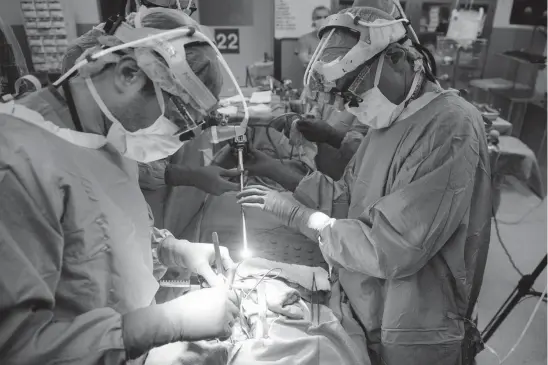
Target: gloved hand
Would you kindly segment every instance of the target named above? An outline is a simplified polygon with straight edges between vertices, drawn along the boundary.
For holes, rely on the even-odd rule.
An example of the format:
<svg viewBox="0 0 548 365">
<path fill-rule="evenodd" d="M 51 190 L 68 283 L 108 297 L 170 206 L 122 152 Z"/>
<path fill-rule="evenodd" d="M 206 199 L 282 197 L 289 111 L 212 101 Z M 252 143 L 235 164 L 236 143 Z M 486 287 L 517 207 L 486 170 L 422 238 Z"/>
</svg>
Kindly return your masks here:
<svg viewBox="0 0 548 365">
<path fill-rule="evenodd" d="M 283 195 L 279 192 L 263 186 L 257 185 L 252 185 L 247 187 L 241 192 L 237 194 L 238 203 L 246 207 L 250 207 L 259 208 L 272 214 L 282 221 L 285 225 L 296 228 L 299 224 L 295 221 L 302 217 L 301 211 L 308 209 L 295 200 Z"/>
<path fill-rule="evenodd" d="M 250 148 L 249 152 L 244 158 L 244 168 L 250 176 L 270 177 L 273 171 L 273 167 L 279 164 L 281 162 L 254 148 Z M 214 163 L 225 168 L 236 168 L 238 163 L 237 158 L 232 152 L 229 146 L 226 146 L 216 155 Z"/>
<path fill-rule="evenodd" d="M 173 186 L 178 186 L 182 185 L 189 186 L 193 186 L 207 193 L 218 196 L 230 191 L 235 191 L 239 190 L 239 184 L 227 181 L 227 179 L 239 176 L 239 172 L 234 169 L 230 170 L 217 166 L 213 166 L 213 165 L 195 168 L 188 168 L 170 164 L 166 170 L 166 183 Z"/>
<path fill-rule="evenodd" d="M 123 339 L 129 359 L 136 358 L 153 348 L 177 341 L 193 341 L 208 340 L 216 338 L 225 339 L 231 336 L 231 329 L 239 314 L 239 304 L 237 294 L 228 288 L 227 284 L 219 287 L 196 290 L 175 299 L 159 305 L 153 305 L 130 312 L 122 316 Z"/>
<path fill-rule="evenodd" d="M 282 221 L 286 226 L 297 229 L 309 238 L 313 240 L 317 240 L 320 232 L 332 219 L 323 213 L 315 211 L 302 205 L 294 199 L 279 192 L 263 186 L 255 185 L 246 187 L 242 192 L 237 194 L 238 203 L 245 207 L 250 207 L 259 208 L 272 214 Z"/>
<path fill-rule="evenodd" d="M 213 244 L 203 243 L 194 243 L 184 240 L 178 240 L 172 237 L 167 237 L 160 245 L 157 250 L 158 258 L 164 265 L 172 267 L 183 267 L 202 276 L 208 283 L 211 287 L 222 286 L 225 282 L 223 277 L 215 274 L 211 267 L 215 262 L 215 252 Z M 228 270 L 234 267 L 235 265 L 229 254 L 227 247 L 220 247 L 221 258 L 224 269 Z"/>
<path fill-rule="evenodd" d="M 280 161 L 256 149 L 251 148 L 248 153 L 244 160 L 244 168 L 250 176 L 271 177 L 272 172 L 274 167 L 279 165 Z"/>
<path fill-rule="evenodd" d="M 305 118 L 296 122 L 297 124 L 297 129 L 308 141 L 318 143 L 328 143 L 334 147 L 339 148 L 341 143 L 344 138 L 344 134 L 340 133 L 326 122 L 312 118 Z"/>
</svg>

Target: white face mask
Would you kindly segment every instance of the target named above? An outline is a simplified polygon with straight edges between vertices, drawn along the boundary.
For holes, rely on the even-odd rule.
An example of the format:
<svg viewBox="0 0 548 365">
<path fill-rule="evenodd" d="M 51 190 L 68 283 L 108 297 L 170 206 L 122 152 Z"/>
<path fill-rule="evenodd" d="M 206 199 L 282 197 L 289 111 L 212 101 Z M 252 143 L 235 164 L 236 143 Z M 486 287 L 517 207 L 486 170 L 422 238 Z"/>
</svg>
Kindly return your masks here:
<svg viewBox="0 0 548 365">
<path fill-rule="evenodd" d="M 108 109 L 99 95 L 91 79 L 86 77 L 85 81 L 92 96 L 103 113 L 112 123 L 106 137 L 107 141 L 111 143 L 120 153 L 126 157 L 142 163 L 147 163 L 163 159 L 173 154 L 183 146 L 184 142 L 180 142 L 179 135 L 175 135 L 178 130 L 177 126 L 164 116 L 164 105 L 162 91 L 155 85 L 156 94 L 162 113 L 153 124 L 146 128 L 138 130 L 134 132 L 127 131 L 119 121 L 112 114 Z"/>
<path fill-rule="evenodd" d="M 412 96 L 416 88 L 420 78 L 420 71 L 416 72 L 409 93 L 403 102 L 398 105 L 392 103 L 381 91 L 378 87 L 384 61 L 384 53 L 380 57 L 374 81 L 373 88 L 365 92 L 361 97 L 363 100 L 358 107 L 349 107 L 347 103 L 345 106 L 346 110 L 357 118 L 359 122 L 373 129 L 380 129 L 388 127 L 397 120 L 405 108 L 407 102 Z"/>
</svg>

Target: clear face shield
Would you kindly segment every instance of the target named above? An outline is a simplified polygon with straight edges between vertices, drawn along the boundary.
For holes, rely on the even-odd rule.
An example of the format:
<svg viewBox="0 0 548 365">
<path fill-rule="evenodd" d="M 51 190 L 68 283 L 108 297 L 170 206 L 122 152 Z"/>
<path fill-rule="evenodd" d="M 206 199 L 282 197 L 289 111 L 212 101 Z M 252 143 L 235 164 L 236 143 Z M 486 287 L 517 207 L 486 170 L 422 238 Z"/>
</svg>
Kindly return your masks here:
<svg viewBox="0 0 548 365">
<path fill-rule="evenodd" d="M 342 87 L 341 80 L 350 75 L 357 77 L 364 74 L 359 72 L 358 68 L 373 62 L 376 56 L 390 44 L 398 41 L 406 37 L 405 19 L 393 19 L 387 14 L 377 9 L 371 8 L 371 17 L 374 21 L 367 21 L 349 12 L 330 16 L 320 31 L 321 40 L 319 45 L 316 49 L 306 70 L 303 81 L 305 98 L 312 102 L 332 104 L 337 110 L 344 110 L 344 106 L 348 101 L 349 96 L 347 91 L 351 84 Z M 339 46 L 339 55 L 332 60 L 325 52 L 331 52 Z M 348 39 L 352 42 L 348 47 Z"/>
<path fill-rule="evenodd" d="M 170 131 L 168 138 L 173 138 L 173 130 L 179 135 L 195 130 L 203 124 L 205 117 L 217 107 L 218 100 L 194 73 L 186 60 L 185 47 L 192 43 L 206 43 L 210 45 L 217 55 L 218 60 L 228 74 L 242 99 L 244 99 L 243 94 L 234 75 L 213 42 L 205 34 L 193 27 L 182 27 L 167 31 L 141 27 L 140 19 L 146 14 L 156 10 L 143 8 L 137 15 L 135 19 L 135 28 L 123 22 L 116 30 L 113 35 L 124 43 L 104 49 L 81 60 L 55 82 L 53 86 L 58 86 L 79 69 L 89 63 L 104 57 L 110 57 L 129 48 L 133 49 L 138 65 L 147 75 L 162 91 L 160 104 L 165 119 L 172 123 L 174 128 L 163 128 Z M 233 131 L 231 137 L 234 138 L 245 133 L 249 116 L 247 105 L 244 101 L 244 109 L 245 115 L 240 127 L 232 127 Z"/>
</svg>

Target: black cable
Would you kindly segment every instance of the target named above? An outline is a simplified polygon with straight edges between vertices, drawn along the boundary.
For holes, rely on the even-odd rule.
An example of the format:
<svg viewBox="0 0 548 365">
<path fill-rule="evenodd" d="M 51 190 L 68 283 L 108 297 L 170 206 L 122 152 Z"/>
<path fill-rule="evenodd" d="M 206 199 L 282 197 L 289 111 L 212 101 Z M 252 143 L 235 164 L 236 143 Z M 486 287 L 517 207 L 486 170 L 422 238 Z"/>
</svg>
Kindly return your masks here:
<svg viewBox="0 0 548 365">
<path fill-rule="evenodd" d="M 504 251 L 515 271 L 522 277 L 525 275 L 519 270 L 519 269 L 513 259 L 502 239 L 500 232 L 498 223 L 495 212 L 493 207 L 493 216 L 496 234 L 501 245 Z"/>
<path fill-rule="evenodd" d="M 66 103 L 73 122 L 75 126 L 76 131 L 83 132 L 83 126 L 79 117 L 70 87 L 68 81 L 70 78 L 63 82 L 62 86 L 65 96 Z"/>
<path fill-rule="evenodd" d="M 422 45 L 418 43 L 413 43 L 414 47 L 425 57 L 427 63 L 427 67 L 425 67 L 426 71 L 426 76 L 428 80 L 435 83 L 437 79 L 436 80 L 437 72 L 437 67 L 434 56 L 432 54 L 427 48 Z"/>
<path fill-rule="evenodd" d="M 532 207 L 524 214 L 518 219 L 514 221 L 508 221 L 500 220 L 499 218 L 498 222 L 505 225 L 518 225 L 524 222 L 527 217 L 541 206 L 543 205 L 545 199 L 543 199 L 536 205 Z"/>
</svg>

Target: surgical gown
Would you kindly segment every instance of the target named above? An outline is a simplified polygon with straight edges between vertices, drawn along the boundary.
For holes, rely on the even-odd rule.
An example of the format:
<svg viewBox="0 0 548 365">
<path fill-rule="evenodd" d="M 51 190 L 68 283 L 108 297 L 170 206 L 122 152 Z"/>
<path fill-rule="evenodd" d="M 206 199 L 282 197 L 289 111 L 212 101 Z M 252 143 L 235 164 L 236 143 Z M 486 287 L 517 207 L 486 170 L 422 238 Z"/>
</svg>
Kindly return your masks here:
<svg viewBox="0 0 548 365">
<path fill-rule="evenodd" d="M 327 175 L 335 179 L 339 179 L 344 172 L 344 168 L 352 158 L 359 147 L 364 136 L 367 132 L 368 128 L 360 124 L 353 115 L 346 111 L 339 111 L 329 104 L 326 104 L 320 107 L 315 107 L 312 112 L 316 114 L 317 118 L 328 124 L 336 130 L 344 133 L 344 137 L 341 142 L 341 146 L 337 149 L 326 143 L 317 143 L 318 151 L 315 161 L 318 170 Z"/>
<path fill-rule="evenodd" d="M 125 349 L 122 336 L 121 314 L 150 305 L 158 288 L 158 284 L 153 274 L 153 257 L 151 253 L 151 222 L 147 206 L 138 184 L 138 171 L 135 163 L 123 157 L 110 145 L 96 142 L 103 136 L 67 131 L 62 135 L 53 127 L 46 128 L 44 118 L 62 126 L 63 118 L 70 118 L 67 107 L 46 89 L 21 100 L 31 109 L 0 103 L 0 243 L 0 361 L 3 365 L 50 364 L 120 364 L 125 362 Z"/>
<path fill-rule="evenodd" d="M 338 283 L 349 301 L 355 318 L 359 319 L 365 332 L 373 364 L 400 365 L 459 364 L 469 298 L 475 271 L 478 248 L 489 243 L 491 208 L 491 181 L 488 150 L 482 119 L 475 108 L 453 93 L 445 92 L 434 96 L 432 100 L 417 111 L 387 129 L 369 131 L 339 182 L 317 172 L 305 178 L 293 194 L 299 201 L 336 219 L 319 233 L 321 252 L 338 274 Z"/>
</svg>

